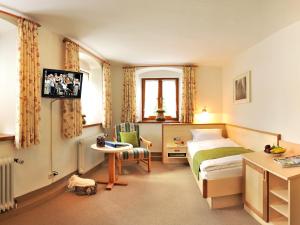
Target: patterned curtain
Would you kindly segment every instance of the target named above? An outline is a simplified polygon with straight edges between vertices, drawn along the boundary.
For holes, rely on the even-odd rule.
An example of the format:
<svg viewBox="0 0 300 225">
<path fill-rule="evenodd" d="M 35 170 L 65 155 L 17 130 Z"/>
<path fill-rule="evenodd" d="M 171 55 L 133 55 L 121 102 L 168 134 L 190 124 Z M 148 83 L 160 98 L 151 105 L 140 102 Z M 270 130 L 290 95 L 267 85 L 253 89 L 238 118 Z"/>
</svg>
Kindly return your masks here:
<svg viewBox="0 0 300 225">
<path fill-rule="evenodd" d="M 39 56 L 38 39 L 38 26 L 35 24 L 22 18 L 18 19 L 19 56 L 19 87 L 18 110 L 15 143 L 17 148 L 27 148 L 35 144 L 39 144 L 40 134 L 39 130 L 40 122 L 41 101 L 40 74 Z"/>
<path fill-rule="evenodd" d="M 62 101 L 62 133 L 64 138 L 70 138 L 74 137 L 79 136 L 82 134 L 82 122 L 81 107 L 81 103 L 80 99 L 67 99 Z M 71 41 L 67 40 L 64 41 L 65 45 L 65 69 L 70 71 L 74 71 L 78 72 L 80 70 L 79 59 L 79 46 L 75 43 Z"/>
<path fill-rule="evenodd" d="M 103 66 L 103 106 L 104 110 L 103 121 L 103 127 L 106 128 L 110 128 L 112 124 L 112 105 L 111 86 L 111 74 L 110 65 L 106 63 L 104 63 Z"/>
<path fill-rule="evenodd" d="M 195 67 L 188 66 L 184 66 L 183 71 L 183 78 L 182 97 L 181 116 L 181 122 L 188 123 L 193 123 L 194 115 L 195 94 Z"/>
<path fill-rule="evenodd" d="M 135 72 L 135 68 L 124 68 L 123 71 L 124 76 L 123 87 L 123 93 L 122 112 L 122 116 L 121 121 L 124 122 L 136 122 L 136 89 Z"/>
</svg>

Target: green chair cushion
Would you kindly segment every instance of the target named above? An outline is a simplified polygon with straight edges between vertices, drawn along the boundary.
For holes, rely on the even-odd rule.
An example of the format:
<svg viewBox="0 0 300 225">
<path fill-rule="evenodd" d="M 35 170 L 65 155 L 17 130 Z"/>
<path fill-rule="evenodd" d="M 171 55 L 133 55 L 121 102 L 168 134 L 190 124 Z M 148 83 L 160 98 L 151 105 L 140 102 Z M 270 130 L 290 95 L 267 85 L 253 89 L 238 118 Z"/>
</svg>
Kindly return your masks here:
<svg viewBox="0 0 300 225">
<path fill-rule="evenodd" d="M 144 148 L 139 147 L 137 148 L 133 148 L 132 150 L 126 151 L 120 153 L 120 159 L 123 160 L 134 160 L 145 159 L 149 158 L 149 150 L 148 150 Z"/>
<path fill-rule="evenodd" d="M 139 125 L 134 123 L 130 123 L 126 122 L 127 123 L 122 123 L 115 126 L 115 136 L 117 140 L 117 141 L 121 142 L 120 132 L 130 132 L 135 131 L 137 132 L 138 142 L 138 146 L 140 146 L 140 141 L 139 136 L 140 138 L 139 129 Z"/>
<path fill-rule="evenodd" d="M 137 133 L 136 131 L 133 131 L 129 132 L 120 132 L 121 142 L 123 142 L 128 143 L 133 145 L 133 147 L 137 147 L 139 146 L 138 141 Z"/>
</svg>

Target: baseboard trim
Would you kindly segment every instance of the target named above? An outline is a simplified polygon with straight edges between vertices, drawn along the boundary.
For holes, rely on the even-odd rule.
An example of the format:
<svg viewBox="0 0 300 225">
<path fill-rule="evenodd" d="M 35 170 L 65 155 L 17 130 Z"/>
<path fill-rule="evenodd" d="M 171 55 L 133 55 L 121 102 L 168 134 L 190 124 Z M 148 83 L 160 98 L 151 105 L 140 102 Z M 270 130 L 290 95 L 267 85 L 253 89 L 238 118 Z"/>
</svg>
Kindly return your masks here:
<svg viewBox="0 0 300 225">
<path fill-rule="evenodd" d="M 162 152 L 151 152 L 151 160 L 154 161 L 162 161 Z"/>
<path fill-rule="evenodd" d="M 94 167 L 86 172 L 87 173 L 81 174 L 81 177 L 85 177 L 85 178 L 89 177 L 100 169 L 104 165 L 107 160 L 106 157 L 103 162 L 102 160 L 102 162 L 98 164 Z"/>
<path fill-rule="evenodd" d="M 76 171 L 75 171 L 48 185 L 39 189 L 18 197 L 16 199 L 17 204 L 17 208 L 8 211 L 0 214 L 0 222 L 9 218 L 25 212 L 44 203 L 53 198 L 65 192 L 66 190 L 67 184 L 66 186 L 68 179 L 73 175 L 78 173 L 77 169 Z M 97 170 L 102 167 L 103 161 L 96 166 L 81 176 L 86 177 L 87 177 L 91 174 Z"/>
</svg>

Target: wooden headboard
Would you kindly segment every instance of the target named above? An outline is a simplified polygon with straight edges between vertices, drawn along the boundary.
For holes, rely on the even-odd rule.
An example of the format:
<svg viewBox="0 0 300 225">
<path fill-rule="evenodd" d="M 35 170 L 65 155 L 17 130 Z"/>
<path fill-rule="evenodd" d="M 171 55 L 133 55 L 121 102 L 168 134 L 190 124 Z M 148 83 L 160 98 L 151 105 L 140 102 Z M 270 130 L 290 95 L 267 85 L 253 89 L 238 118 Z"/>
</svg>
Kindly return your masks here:
<svg viewBox="0 0 300 225">
<path fill-rule="evenodd" d="M 253 129 L 239 126 L 236 125 L 226 124 L 226 128 L 227 136 L 234 141 L 244 147 L 256 151 L 263 151 L 266 144 L 274 145 L 278 145 L 281 138 L 280 134 L 263 131 Z"/>
<path fill-rule="evenodd" d="M 222 133 L 223 137 L 227 137 L 226 134 L 225 124 L 224 123 L 212 124 L 186 124 L 174 123 L 170 123 L 168 124 L 164 124 L 162 125 L 163 133 L 162 131 L 163 137 L 163 146 L 164 146 L 169 143 L 173 143 L 173 138 L 176 137 L 181 137 L 181 140 L 185 141 L 192 140 L 191 128 L 192 129 L 211 129 L 215 128 L 222 129 Z"/>
<path fill-rule="evenodd" d="M 294 143 L 281 140 L 280 139 L 279 145 L 287 149 L 287 153 L 285 153 L 285 156 L 292 155 L 299 155 L 300 153 L 300 144 L 298 144 Z"/>
</svg>

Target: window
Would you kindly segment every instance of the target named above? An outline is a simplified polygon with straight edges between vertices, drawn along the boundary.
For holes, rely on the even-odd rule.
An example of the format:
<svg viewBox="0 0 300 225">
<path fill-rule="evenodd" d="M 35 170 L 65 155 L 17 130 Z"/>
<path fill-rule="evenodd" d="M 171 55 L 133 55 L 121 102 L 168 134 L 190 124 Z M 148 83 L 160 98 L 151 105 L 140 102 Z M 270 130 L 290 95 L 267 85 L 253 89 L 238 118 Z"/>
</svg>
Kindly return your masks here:
<svg viewBox="0 0 300 225">
<path fill-rule="evenodd" d="M 0 103 L 2 107 L 0 114 L 0 133 L 11 134 L 15 134 L 15 130 L 17 119 L 17 113 L 16 109 L 18 100 L 19 82 L 18 75 L 18 33 L 17 26 L 5 20 L 0 19 L 0 27 L 1 31 L 0 40 L 0 96 Z"/>
<path fill-rule="evenodd" d="M 178 106 L 179 98 L 178 88 L 179 78 L 142 78 L 142 117 L 143 121 L 150 120 L 154 120 L 156 117 L 156 113 L 157 109 L 162 109 L 166 112 L 164 113 L 166 120 L 173 120 L 178 121 L 179 115 L 179 110 Z"/>
<path fill-rule="evenodd" d="M 85 115 L 86 125 L 96 124 L 101 122 L 102 118 L 102 68 L 100 63 L 95 59 L 91 56 L 80 51 L 79 57 L 80 55 L 80 69 L 83 74 L 82 88 L 81 99 L 82 110 L 82 114 Z"/>
</svg>

